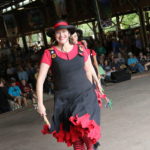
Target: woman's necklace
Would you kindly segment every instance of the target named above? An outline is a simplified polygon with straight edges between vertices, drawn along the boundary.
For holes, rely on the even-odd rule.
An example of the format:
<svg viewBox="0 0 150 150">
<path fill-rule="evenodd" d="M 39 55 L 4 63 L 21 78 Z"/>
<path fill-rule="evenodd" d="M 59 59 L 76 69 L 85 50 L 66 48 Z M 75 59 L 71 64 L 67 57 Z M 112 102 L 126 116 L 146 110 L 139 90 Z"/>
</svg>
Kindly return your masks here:
<svg viewBox="0 0 150 150">
<path fill-rule="evenodd" d="M 68 61 L 69 59 L 68 52 L 71 50 L 67 51 L 63 50 L 67 48 L 64 48 L 64 44 L 61 49 L 61 51 L 65 53 L 66 54 Z M 69 48 L 68 47 L 68 49 L 69 49 Z"/>
<path fill-rule="evenodd" d="M 64 44 L 60 49 L 61 51 L 66 53 L 70 52 L 71 47 L 67 48 L 64 48 Z M 68 49 L 69 49 L 69 50 L 68 51 Z"/>
<path fill-rule="evenodd" d="M 64 50 L 64 44 L 61 48 L 61 51 L 66 53 L 68 52 Z"/>
</svg>

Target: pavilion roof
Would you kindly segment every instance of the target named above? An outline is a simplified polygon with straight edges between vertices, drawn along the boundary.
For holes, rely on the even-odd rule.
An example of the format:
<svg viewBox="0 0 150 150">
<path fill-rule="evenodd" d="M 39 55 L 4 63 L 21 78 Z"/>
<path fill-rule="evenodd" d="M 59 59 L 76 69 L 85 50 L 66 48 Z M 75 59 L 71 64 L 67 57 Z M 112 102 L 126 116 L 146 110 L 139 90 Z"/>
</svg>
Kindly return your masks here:
<svg viewBox="0 0 150 150">
<path fill-rule="evenodd" d="M 42 28 L 47 28 L 51 26 L 52 26 L 53 22 L 59 18 L 56 12 L 55 6 L 53 0 L 0 0 L 0 10 L 1 14 L 0 21 L 0 26 L 1 30 L 0 33 L 0 37 L 4 37 L 5 33 L 2 28 L 4 28 L 3 21 L 4 16 L 8 14 L 12 14 L 16 20 L 16 23 L 18 27 L 18 33 L 21 34 L 27 34 L 41 29 Z M 121 15 L 129 13 L 136 12 L 138 7 L 140 7 L 144 9 L 149 9 L 150 5 L 150 0 L 99 0 L 100 10 L 102 18 L 108 17 L 110 18 L 117 15 Z M 66 0 L 66 5 L 67 15 L 63 16 L 65 18 L 70 22 L 74 24 L 79 24 L 88 22 L 96 20 L 96 14 L 94 0 Z M 33 12 L 38 10 L 40 13 L 42 25 L 36 27 L 34 26 L 30 26 L 29 22 L 29 18 L 32 14 Z M 20 2 L 24 3 L 28 1 L 30 1 L 30 3 L 22 6 L 18 4 L 22 3 Z M 10 11 L 6 11 L 10 6 L 13 9 Z M 19 7 L 23 7 L 23 9 L 19 11 Z M 5 9 L 5 13 L 4 12 Z"/>
</svg>

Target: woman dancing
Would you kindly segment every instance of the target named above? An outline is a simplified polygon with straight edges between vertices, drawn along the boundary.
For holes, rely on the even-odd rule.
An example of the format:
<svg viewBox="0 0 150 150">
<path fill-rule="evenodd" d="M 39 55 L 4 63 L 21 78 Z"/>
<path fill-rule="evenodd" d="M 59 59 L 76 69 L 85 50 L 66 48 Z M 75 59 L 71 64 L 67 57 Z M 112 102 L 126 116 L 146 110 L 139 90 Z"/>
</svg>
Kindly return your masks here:
<svg viewBox="0 0 150 150">
<path fill-rule="evenodd" d="M 102 92 L 102 88 L 92 65 L 89 57 L 86 51 L 82 45 L 70 44 L 69 39 L 70 35 L 75 31 L 75 27 L 70 25 L 65 21 L 60 20 L 56 23 L 53 28 L 49 32 L 49 36 L 55 38 L 57 44 L 49 49 L 45 50 L 41 62 L 39 74 L 37 81 L 38 110 L 38 111 L 42 117 L 46 116 L 46 109 L 43 103 L 43 84 L 50 67 L 52 72 L 54 80 L 54 91 L 55 89 L 54 98 L 54 111 L 51 123 L 48 127 L 48 132 L 52 134 L 56 138 L 58 142 L 65 142 L 69 146 L 73 146 L 75 150 L 93 150 L 93 145 L 101 138 L 100 121 L 100 110 L 97 99 L 95 91 L 93 86 L 87 75 L 90 72 L 99 91 Z"/>
</svg>

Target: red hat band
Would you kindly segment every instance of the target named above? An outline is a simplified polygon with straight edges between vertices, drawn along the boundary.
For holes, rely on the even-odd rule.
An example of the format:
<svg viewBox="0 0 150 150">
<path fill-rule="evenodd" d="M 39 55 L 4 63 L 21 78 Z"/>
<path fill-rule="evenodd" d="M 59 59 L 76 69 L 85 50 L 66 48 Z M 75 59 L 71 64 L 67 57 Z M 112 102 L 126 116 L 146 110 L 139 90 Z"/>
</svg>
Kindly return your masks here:
<svg viewBox="0 0 150 150">
<path fill-rule="evenodd" d="M 54 25 L 54 29 L 55 29 L 60 26 L 68 26 L 68 23 L 66 22 L 60 22 Z"/>
</svg>

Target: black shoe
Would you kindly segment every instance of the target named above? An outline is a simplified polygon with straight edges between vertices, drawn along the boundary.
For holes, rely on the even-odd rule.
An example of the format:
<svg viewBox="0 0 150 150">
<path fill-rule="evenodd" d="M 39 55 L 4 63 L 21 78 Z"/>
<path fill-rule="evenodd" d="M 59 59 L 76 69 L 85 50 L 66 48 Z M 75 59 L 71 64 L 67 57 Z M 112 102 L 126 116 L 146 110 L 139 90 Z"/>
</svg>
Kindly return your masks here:
<svg viewBox="0 0 150 150">
<path fill-rule="evenodd" d="M 98 148 L 100 145 L 100 143 L 98 141 L 97 143 L 93 145 L 94 150 L 98 150 Z"/>
</svg>

